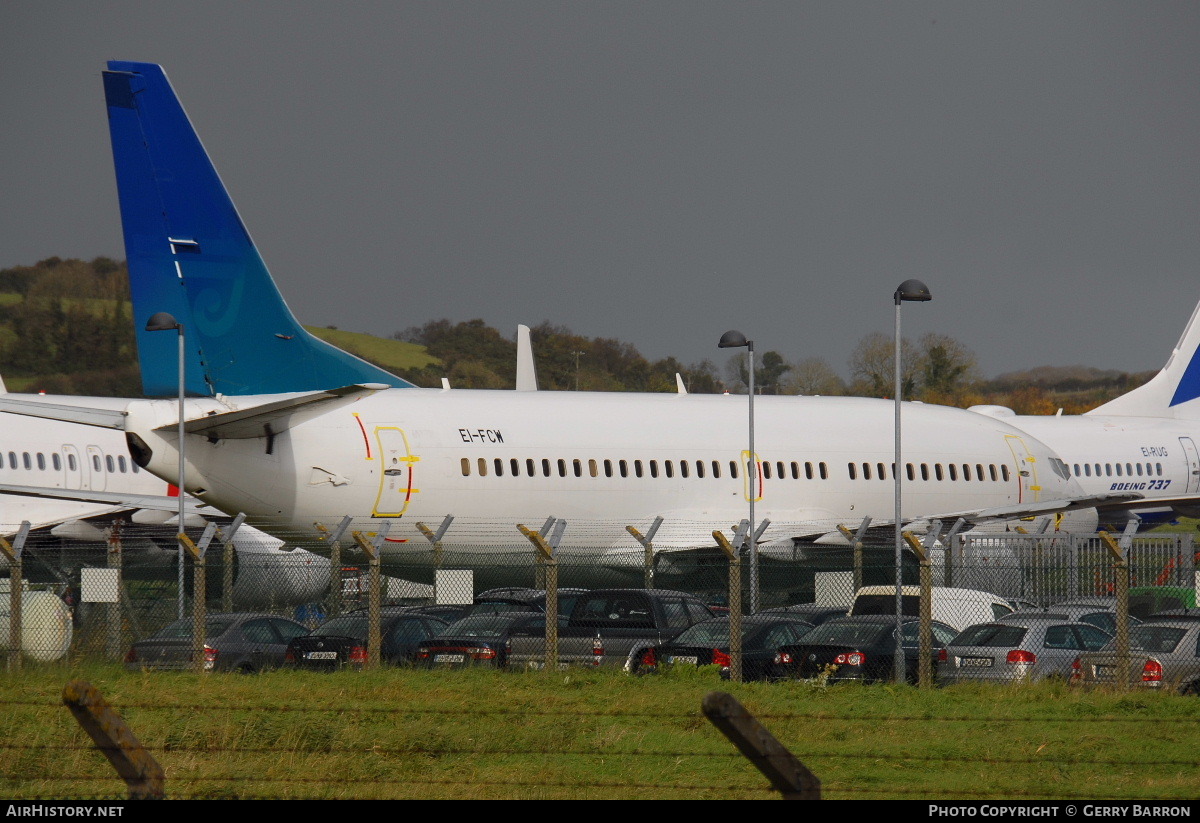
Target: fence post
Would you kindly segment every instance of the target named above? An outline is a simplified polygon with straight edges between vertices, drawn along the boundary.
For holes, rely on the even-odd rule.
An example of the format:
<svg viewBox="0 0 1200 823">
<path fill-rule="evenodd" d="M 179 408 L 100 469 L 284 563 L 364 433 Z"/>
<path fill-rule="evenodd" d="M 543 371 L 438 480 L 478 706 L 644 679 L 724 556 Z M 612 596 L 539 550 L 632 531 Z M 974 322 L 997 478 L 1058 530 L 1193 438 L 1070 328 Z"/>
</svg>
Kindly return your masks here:
<svg viewBox="0 0 1200 823">
<path fill-rule="evenodd" d="M 106 560 L 106 567 L 116 571 L 116 600 L 105 605 L 107 630 L 106 647 L 106 656 L 110 659 L 121 660 L 121 628 L 122 624 L 121 605 L 121 598 L 123 591 L 123 545 L 121 535 L 123 521 L 119 519 L 112 522 L 108 530 Z"/>
<path fill-rule="evenodd" d="M 920 585 L 918 651 L 918 687 L 924 689 L 932 687 L 933 680 L 932 675 L 932 569 L 928 548 L 910 532 L 905 531 L 902 536 L 919 560 L 919 581 Z"/>
<path fill-rule="evenodd" d="M 343 603 L 343 591 L 341 549 L 341 541 L 351 523 L 352 519 L 351 515 L 345 515 L 333 533 L 320 522 L 315 522 L 314 526 L 321 534 L 319 539 L 330 541 L 330 576 L 329 617 L 335 617 L 340 615 Z"/>
<path fill-rule="evenodd" d="M 382 586 L 380 548 L 390 528 L 390 521 L 385 521 L 380 526 L 373 539 L 369 539 L 362 531 L 352 531 L 353 538 L 369 559 L 368 636 L 367 660 L 363 668 L 375 668 L 380 664 L 381 644 L 381 590 Z"/>
<path fill-rule="evenodd" d="M 1116 599 L 1116 632 L 1115 641 L 1118 658 L 1117 673 L 1117 680 L 1121 689 L 1128 688 L 1130 681 L 1129 630 L 1128 600 L 1129 570 L 1125 554 L 1121 547 L 1108 531 L 1100 531 L 1098 535 L 1114 559 L 1114 579 Z"/>
<path fill-rule="evenodd" d="M 558 576 L 555 550 L 566 525 L 566 521 L 558 521 L 551 532 L 549 541 L 543 533 L 533 531 L 522 524 L 517 524 L 517 528 L 535 547 L 540 578 L 544 584 L 546 595 L 545 647 L 544 671 L 557 671 L 559 654 L 558 641 Z"/>
<path fill-rule="evenodd" d="M 657 515 L 644 537 L 637 528 L 631 525 L 626 525 L 626 529 L 645 549 L 644 561 L 644 588 L 649 589 L 654 589 L 654 558 L 652 541 L 664 518 Z"/>
<path fill-rule="evenodd" d="M 784 746 L 730 694 L 722 692 L 710 692 L 702 700 L 702 712 L 770 782 L 773 789 L 780 792 L 783 799 L 808 800 L 821 800 L 821 784 L 819 779 Z"/>
<path fill-rule="evenodd" d="M 842 535 L 852 545 L 853 563 L 852 581 L 853 589 L 851 596 L 851 600 L 863 586 L 863 561 L 864 539 L 872 518 L 866 516 L 855 534 L 851 534 L 847 527 L 839 524 L 837 528 Z"/>
<path fill-rule="evenodd" d="M 177 538 L 191 557 L 193 572 L 193 665 L 197 672 L 206 672 L 205 640 L 206 608 L 207 593 L 206 588 L 206 570 L 204 559 L 207 548 L 217 529 L 216 523 L 210 521 L 206 526 L 199 545 L 193 542 L 190 537 L 181 531 Z"/>
<path fill-rule="evenodd" d="M 446 515 L 437 531 L 432 531 L 424 522 L 417 522 L 415 526 L 431 544 L 433 548 L 433 563 L 435 571 L 440 570 L 443 562 L 443 547 L 441 541 L 454 519 L 454 515 Z"/>
<path fill-rule="evenodd" d="M 742 682 L 742 638 L 741 559 L 739 549 L 731 544 L 722 531 L 713 531 L 712 535 L 717 544 L 725 553 L 729 562 L 729 626 L 730 648 L 730 681 L 735 682 Z M 741 525 L 735 533 L 735 540 L 739 548 L 744 542 L 740 539 Z M 743 521 L 744 526 L 749 529 L 749 521 Z"/>
<path fill-rule="evenodd" d="M 119 714 L 112 709 L 94 687 L 85 681 L 73 680 L 63 690 L 63 701 L 77 721 L 107 758 L 127 785 L 130 799 L 163 799 L 165 795 L 165 774 L 160 764 L 150 755 Z"/>
<path fill-rule="evenodd" d="M 22 596 L 23 566 L 22 555 L 25 543 L 29 535 L 31 526 L 30 521 L 23 521 L 12 543 L 0 535 L 0 547 L 9 563 L 10 569 L 10 637 L 8 663 L 8 670 L 21 670 L 23 661 L 22 654 Z"/>
<path fill-rule="evenodd" d="M 235 560 L 235 550 L 234 539 L 237 532 L 247 517 L 244 513 L 239 513 L 232 522 L 227 532 L 218 528 L 217 533 L 223 544 L 222 571 L 222 611 L 228 612 L 232 611 L 233 567 Z"/>
</svg>

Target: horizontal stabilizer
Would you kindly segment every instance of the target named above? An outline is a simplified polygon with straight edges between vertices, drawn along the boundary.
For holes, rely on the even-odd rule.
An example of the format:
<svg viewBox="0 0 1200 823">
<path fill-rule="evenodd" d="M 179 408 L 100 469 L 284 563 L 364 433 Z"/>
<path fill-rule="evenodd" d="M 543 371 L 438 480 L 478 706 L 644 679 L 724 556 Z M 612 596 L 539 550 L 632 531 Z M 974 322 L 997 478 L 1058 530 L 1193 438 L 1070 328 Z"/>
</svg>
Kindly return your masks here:
<svg viewBox="0 0 1200 823">
<path fill-rule="evenodd" d="M 358 384 L 341 388 L 297 396 L 247 409 L 206 416 L 187 421 L 184 428 L 187 433 L 205 436 L 213 440 L 228 439 L 250 439 L 277 434 L 318 414 L 326 413 L 336 406 L 352 402 L 388 387 L 380 384 Z M 175 423 L 159 427 L 156 431 L 167 433 L 177 430 Z"/>
<path fill-rule="evenodd" d="M 123 430 L 126 416 L 124 411 L 109 409 L 101 409 L 17 399 L 6 395 L 0 397 L 0 411 L 45 419 L 61 421 L 112 429 Z"/>
</svg>

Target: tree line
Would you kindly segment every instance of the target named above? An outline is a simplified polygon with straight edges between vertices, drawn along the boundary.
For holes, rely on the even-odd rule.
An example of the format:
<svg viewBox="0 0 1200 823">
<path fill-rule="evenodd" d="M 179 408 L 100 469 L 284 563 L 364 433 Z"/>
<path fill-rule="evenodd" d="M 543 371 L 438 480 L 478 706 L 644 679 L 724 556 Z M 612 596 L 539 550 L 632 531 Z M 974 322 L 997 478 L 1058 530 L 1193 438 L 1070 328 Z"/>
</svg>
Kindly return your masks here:
<svg viewBox="0 0 1200 823">
<path fill-rule="evenodd" d="M 139 396 L 141 391 L 126 265 L 101 256 L 90 261 L 52 257 L 32 265 L 0 270 L 0 372 L 13 390 L 106 396 Z M 963 407 L 980 404 L 1006 405 L 1021 414 L 1082 413 L 1145 382 L 1154 372 L 1133 374 L 1087 367 L 1043 367 L 984 380 L 978 372 L 976 356 L 964 343 L 942 334 L 928 333 L 916 340 L 902 340 L 901 380 L 904 398 Z M 530 330 L 540 388 L 544 390 L 675 392 L 678 373 L 689 393 L 747 392 L 749 379 L 746 354 L 739 350 L 720 365 L 709 359 L 687 365 L 673 357 L 648 361 L 633 345 L 611 338 L 589 338 L 547 321 Z M 444 376 L 456 387 L 506 389 L 515 386 L 516 340 L 478 319 L 459 322 L 438 319 L 394 333 L 391 338 L 423 346 L 439 363 L 398 373 L 420 386 L 437 387 Z M 894 392 L 894 339 L 885 333 L 870 333 L 861 338 L 847 360 L 845 377 L 819 357 L 793 360 L 774 350 L 755 356 L 755 389 L 758 394 L 850 395 L 889 398 Z"/>
</svg>

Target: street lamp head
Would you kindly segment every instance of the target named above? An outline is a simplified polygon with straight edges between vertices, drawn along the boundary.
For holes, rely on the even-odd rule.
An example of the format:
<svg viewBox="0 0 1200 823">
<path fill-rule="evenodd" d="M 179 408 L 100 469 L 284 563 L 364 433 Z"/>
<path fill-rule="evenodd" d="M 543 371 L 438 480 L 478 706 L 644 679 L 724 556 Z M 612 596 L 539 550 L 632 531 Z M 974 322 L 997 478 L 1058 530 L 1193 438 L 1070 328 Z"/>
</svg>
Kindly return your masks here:
<svg viewBox="0 0 1200 823">
<path fill-rule="evenodd" d="M 179 330 L 181 327 L 172 314 L 165 312 L 157 312 L 150 317 L 144 330 L 149 331 Z"/>
<path fill-rule="evenodd" d="M 914 279 L 910 279 L 903 282 L 897 289 L 894 294 L 894 299 L 897 306 L 902 302 L 923 302 L 931 300 L 932 296 L 927 286 L 921 281 Z"/>
<path fill-rule="evenodd" d="M 740 331 L 734 330 L 730 330 L 723 334 L 718 344 L 718 348 L 726 348 L 747 347 L 750 343 Z"/>
</svg>

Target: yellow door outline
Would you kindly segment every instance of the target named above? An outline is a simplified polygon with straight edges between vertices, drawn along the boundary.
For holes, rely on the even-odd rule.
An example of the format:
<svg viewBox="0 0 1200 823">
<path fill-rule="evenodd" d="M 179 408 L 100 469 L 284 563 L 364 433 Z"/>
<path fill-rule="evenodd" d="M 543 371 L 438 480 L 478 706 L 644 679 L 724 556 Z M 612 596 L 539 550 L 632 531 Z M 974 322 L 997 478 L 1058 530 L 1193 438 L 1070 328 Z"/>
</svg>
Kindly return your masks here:
<svg viewBox="0 0 1200 823">
<path fill-rule="evenodd" d="M 1014 435 L 1005 435 L 1005 440 L 1013 455 L 1016 463 L 1019 494 L 1019 503 L 1032 502 L 1038 502 L 1042 488 L 1038 482 L 1036 458 L 1028 448 L 1021 437 Z M 1024 499 L 1024 491 L 1032 492 L 1032 500 L 1028 501 Z M 1015 445 L 1012 441 L 1016 441 Z"/>
<path fill-rule="evenodd" d="M 740 454 L 741 458 L 741 469 L 743 476 L 743 494 L 748 503 L 751 499 L 751 474 L 750 470 L 751 454 L 748 450 L 742 450 Z M 758 487 L 752 501 L 757 502 L 763 500 L 763 476 L 761 464 L 761 459 L 756 456 L 754 462 L 754 468 Z"/>
<path fill-rule="evenodd" d="M 378 426 L 373 430 L 379 451 L 380 469 L 380 486 L 373 509 L 374 517 L 401 517 L 407 511 L 413 495 L 420 491 L 414 484 L 414 466 L 421 458 L 412 454 L 405 432 L 397 427 Z"/>
</svg>

